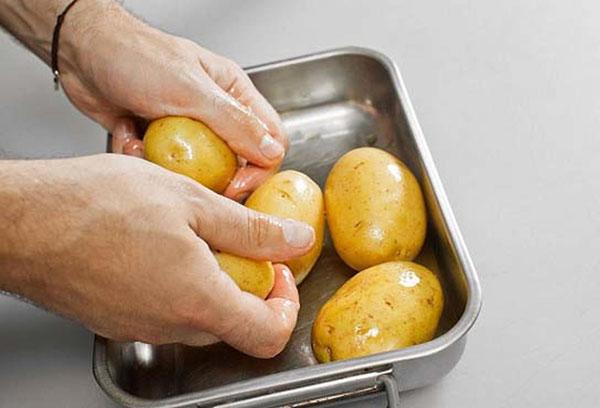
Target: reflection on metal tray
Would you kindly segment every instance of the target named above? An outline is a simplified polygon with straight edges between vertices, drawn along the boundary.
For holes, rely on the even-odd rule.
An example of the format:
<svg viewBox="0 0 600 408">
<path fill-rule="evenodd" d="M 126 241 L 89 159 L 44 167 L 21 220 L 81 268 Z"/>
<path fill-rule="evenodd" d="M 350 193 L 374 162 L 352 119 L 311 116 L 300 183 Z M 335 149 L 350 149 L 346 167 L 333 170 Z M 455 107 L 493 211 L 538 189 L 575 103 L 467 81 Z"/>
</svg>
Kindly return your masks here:
<svg viewBox="0 0 600 408">
<path fill-rule="evenodd" d="M 399 156 L 413 171 L 421 183 L 427 202 L 430 222 L 426 244 L 417 260 L 438 274 L 444 287 L 446 304 L 437 336 L 430 342 L 412 347 L 347 361 L 318 365 L 313 356 L 310 343 L 311 324 L 319 308 L 353 273 L 337 256 L 328 237 L 321 256 L 313 271 L 300 286 L 301 308 L 297 327 L 289 344 L 282 354 L 272 360 L 261 360 L 246 356 L 221 343 L 200 349 L 178 345 L 154 346 L 138 343 L 120 343 L 96 337 L 94 356 L 94 373 L 99 384 L 113 399 L 127 406 L 162 407 L 199 407 L 219 405 L 234 407 L 305 406 L 386 391 L 391 406 L 397 398 L 397 392 L 425 385 L 437 380 L 451 370 L 461 356 L 467 332 L 476 319 L 481 303 L 480 290 L 476 274 L 460 234 L 404 87 L 393 63 L 378 53 L 366 49 L 347 48 L 251 68 L 249 74 L 258 88 L 281 114 L 292 145 L 283 167 L 305 172 L 322 186 L 331 167 L 340 156 L 352 148 L 368 145 L 378 146 Z"/>
</svg>

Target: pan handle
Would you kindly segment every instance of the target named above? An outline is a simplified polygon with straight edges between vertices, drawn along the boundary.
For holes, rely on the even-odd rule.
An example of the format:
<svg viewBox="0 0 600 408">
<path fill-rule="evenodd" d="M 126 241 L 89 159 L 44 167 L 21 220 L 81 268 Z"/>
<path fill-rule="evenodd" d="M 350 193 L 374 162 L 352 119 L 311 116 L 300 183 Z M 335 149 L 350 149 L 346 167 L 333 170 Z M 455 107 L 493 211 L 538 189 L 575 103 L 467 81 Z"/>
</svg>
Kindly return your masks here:
<svg viewBox="0 0 600 408">
<path fill-rule="evenodd" d="M 396 380 L 392 374 L 387 374 L 380 377 L 385 389 L 387 396 L 388 404 L 388 408 L 400 408 L 400 398 L 399 393 L 398 384 Z"/>
<path fill-rule="evenodd" d="M 400 408 L 398 385 L 391 368 L 383 371 L 373 371 L 360 373 L 348 376 L 305 385 L 299 387 L 276 391 L 271 393 L 242 400 L 234 401 L 219 405 L 214 408 L 240 408 L 263 407 L 306 408 L 323 404 L 352 399 L 382 391 L 386 394 L 389 408 Z"/>
</svg>

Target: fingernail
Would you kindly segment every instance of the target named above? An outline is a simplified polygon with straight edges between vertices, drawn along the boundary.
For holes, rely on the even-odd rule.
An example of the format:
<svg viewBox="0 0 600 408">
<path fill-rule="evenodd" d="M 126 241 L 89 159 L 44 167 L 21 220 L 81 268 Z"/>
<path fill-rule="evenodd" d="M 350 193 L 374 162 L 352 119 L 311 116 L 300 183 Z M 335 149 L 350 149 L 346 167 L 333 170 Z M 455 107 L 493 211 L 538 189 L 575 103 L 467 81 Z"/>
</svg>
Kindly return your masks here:
<svg viewBox="0 0 600 408">
<path fill-rule="evenodd" d="M 285 280 L 289 283 L 294 282 L 295 284 L 295 278 L 293 274 L 287 265 L 285 265 L 281 270 Z"/>
<path fill-rule="evenodd" d="M 247 199 L 250 194 L 249 192 L 243 192 L 238 194 L 237 194 L 234 199 L 235 201 L 239 202 L 243 202 Z"/>
<path fill-rule="evenodd" d="M 280 157 L 284 154 L 284 150 L 283 146 L 274 139 L 274 138 L 267 134 L 265 134 L 262 138 L 259 148 L 264 156 L 270 159 L 275 159 Z"/>
<path fill-rule="evenodd" d="M 144 146 L 142 141 L 136 139 L 127 141 L 123 148 L 123 153 L 127 155 L 138 157 L 143 157 L 144 155 Z"/>
<path fill-rule="evenodd" d="M 283 299 L 281 300 L 284 306 L 290 306 L 294 308 L 297 312 L 299 310 L 301 306 L 299 302 L 297 302 L 287 299 Z"/>
<path fill-rule="evenodd" d="M 310 244 L 313 240 L 314 232 L 312 228 L 308 226 L 298 222 L 291 220 L 285 220 L 283 223 L 283 231 L 284 237 L 287 243 L 292 247 L 301 248 L 305 247 Z"/>
<path fill-rule="evenodd" d="M 248 184 L 247 179 L 239 177 L 235 177 L 231 182 L 231 187 L 235 189 L 236 190 L 241 190 L 246 188 L 247 184 Z"/>
</svg>

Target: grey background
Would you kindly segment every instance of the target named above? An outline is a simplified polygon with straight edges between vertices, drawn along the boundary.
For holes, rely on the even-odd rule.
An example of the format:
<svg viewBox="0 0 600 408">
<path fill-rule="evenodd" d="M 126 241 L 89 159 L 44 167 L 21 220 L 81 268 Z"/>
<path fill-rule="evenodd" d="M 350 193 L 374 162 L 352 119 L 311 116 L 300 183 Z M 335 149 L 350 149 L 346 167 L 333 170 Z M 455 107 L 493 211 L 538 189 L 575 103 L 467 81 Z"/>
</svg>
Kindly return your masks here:
<svg viewBox="0 0 600 408">
<path fill-rule="evenodd" d="M 175 1 L 143 0 L 124 3 L 147 20 L 171 32 L 190 37 L 205 46 L 246 66 L 345 45 L 374 47 L 395 59 L 400 67 L 445 186 L 482 280 L 484 295 L 483 311 L 469 338 L 465 355 L 454 371 L 439 384 L 402 395 L 406 407 L 599 406 L 600 352 L 599 332 L 600 282 L 600 63 L 600 3 L 596 1 L 513 0 L 381 1 Z M 92 335 L 82 328 L 17 301 L 0 297 L 0 407 L 113 407 L 96 386 L 90 372 Z M 53 92 L 50 71 L 6 36 L 0 34 L 0 147 L 5 155 L 33 157 L 87 154 L 104 150 L 103 130 L 72 109 L 64 97 Z"/>
</svg>

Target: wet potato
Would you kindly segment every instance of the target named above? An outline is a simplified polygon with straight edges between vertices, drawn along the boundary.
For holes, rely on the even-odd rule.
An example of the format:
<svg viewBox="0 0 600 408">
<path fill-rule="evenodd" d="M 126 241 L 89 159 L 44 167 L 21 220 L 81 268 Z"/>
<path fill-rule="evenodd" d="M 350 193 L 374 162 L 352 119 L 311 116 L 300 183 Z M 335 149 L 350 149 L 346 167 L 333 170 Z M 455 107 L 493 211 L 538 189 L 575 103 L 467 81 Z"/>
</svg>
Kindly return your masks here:
<svg viewBox="0 0 600 408">
<path fill-rule="evenodd" d="M 296 283 L 300 284 L 308 274 L 316 262 L 322 250 L 324 234 L 324 205 L 322 193 L 318 185 L 307 176 L 299 172 L 291 170 L 287 170 L 276 174 L 269 179 L 250 195 L 246 202 L 246 206 L 257 211 L 277 216 L 305 222 L 314 228 L 316 237 L 314 247 L 304 256 L 285 262 L 295 276 Z"/>
<path fill-rule="evenodd" d="M 324 194 L 328 225 L 336 251 L 349 266 L 356 270 L 361 270 L 385 262 L 396 260 L 412 260 L 417 256 L 425 240 L 427 224 L 425 203 L 420 187 L 415 177 L 403 163 L 391 154 L 376 148 L 365 147 L 352 150 L 341 157 L 334 166 L 327 179 Z"/>
<path fill-rule="evenodd" d="M 222 270 L 230 276 L 242 290 L 253 294 L 263 299 L 265 299 L 271 291 L 274 285 L 275 273 L 271 262 L 267 261 L 258 261 L 229 254 L 221 252 L 213 252 Z"/>
<path fill-rule="evenodd" d="M 364 356 L 372 354 L 406 347 L 429 341 L 435 334 L 443 308 L 444 300 L 442 289 L 437 277 L 427 268 L 412 262 L 396 261 L 375 266 L 358 273 L 343 285 L 321 308 L 313 325 L 312 334 L 312 347 L 317 360 L 321 363 Z"/>
<path fill-rule="evenodd" d="M 165 117 L 151 122 L 144 135 L 144 154 L 146 159 L 174 172 L 190 177 L 206 187 L 218 193 L 222 193 L 226 188 L 237 170 L 237 158 L 225 142 L 214 133 L 210 128 L 198 121 L 183 117 Z"/>
</svg>

